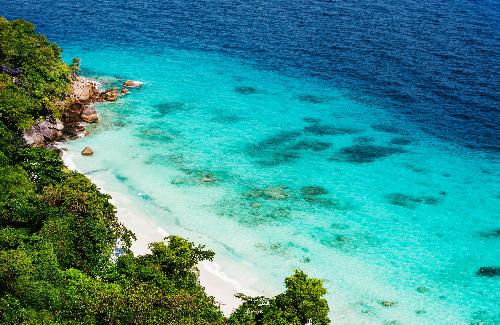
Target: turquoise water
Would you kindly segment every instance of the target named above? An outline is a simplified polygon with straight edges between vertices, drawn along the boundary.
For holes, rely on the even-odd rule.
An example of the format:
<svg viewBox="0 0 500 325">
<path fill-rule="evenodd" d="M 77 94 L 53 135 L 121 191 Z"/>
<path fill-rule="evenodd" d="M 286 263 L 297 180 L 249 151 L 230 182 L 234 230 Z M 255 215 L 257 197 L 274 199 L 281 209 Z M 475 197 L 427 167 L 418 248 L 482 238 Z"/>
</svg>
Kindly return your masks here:
<svg viewBox="0 0 500 325">
<path fill-rule="evenodd" d="M 65 46 L 65 58 L 80 56 L 84 73 L 100 79 L 107 88 L 129 79 L 144 81 L 143 87 L 132 91 L 117 102 L 97 105 L 101 123 L 88 127 L 92 135 L 64 144 L 78 167 L 129 197 L 132 205 L 142 210 L 170 233 L 178 233 L 213 249 L 227 274 L 244 284 L 249 274 L 261 280 L 254 285 L 270 295 L 282 290 L 282 280 L 297 267 L 325 281 L 333 322 L 340 324 L 359 323 L 448 324 L 499 323 L 500 283 L 497 278 L 479 277 L 475 274 L 479 267 L 500 265 L 500 239 L 491 232 L 500 228 L 500 204 L 498 155 L 464 148 L 437 139 L 419 130 L 401 116 L 355 101 L 348 91 L 325 86 L 320 80 L 290 77 L 273 72 L 256 70 L 253 65 L 219 54 L 199 51 L 167 50 L 152 53 L 139 49 L 93 49 Z M 83 157 L 78 154 L 87 145 L 95 149 L 93 158 Z"/>
</svg>

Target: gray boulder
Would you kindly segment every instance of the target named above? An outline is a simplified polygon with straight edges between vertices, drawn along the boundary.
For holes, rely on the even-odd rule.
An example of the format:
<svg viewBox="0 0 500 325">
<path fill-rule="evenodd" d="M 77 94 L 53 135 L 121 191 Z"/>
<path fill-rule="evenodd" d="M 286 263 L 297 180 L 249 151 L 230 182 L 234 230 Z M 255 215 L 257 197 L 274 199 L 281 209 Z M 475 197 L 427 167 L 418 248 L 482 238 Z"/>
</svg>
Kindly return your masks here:
<svg viewBox="0 0 500 325">
<path fill-rule="evenodd" d="M 23 137 L 28 145 L 34 147 L 41 147 L 50 142 L 60 139 L 63 135 L 62 131 L 64 127 L 63 123 L 59 119 L 51 118 L 46 119 L 37 123 L 30 129 L 23 131 Z"/>
</svg>

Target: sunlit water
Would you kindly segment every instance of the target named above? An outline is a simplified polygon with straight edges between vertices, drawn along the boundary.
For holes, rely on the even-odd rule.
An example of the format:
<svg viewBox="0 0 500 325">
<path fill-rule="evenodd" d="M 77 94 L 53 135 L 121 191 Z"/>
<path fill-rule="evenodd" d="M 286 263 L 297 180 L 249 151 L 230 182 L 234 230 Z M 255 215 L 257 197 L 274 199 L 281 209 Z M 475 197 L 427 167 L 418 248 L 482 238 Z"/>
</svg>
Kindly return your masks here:
<svg viewBox="0 0 500 325">
<path fill-rule="evenodd" d="M 396 120 L 382 110 L 353 102 L 341 91 L 325 87 L 313 80 L 295 79 L 253 69 L 234 59 L 202 52 L 166 51 L 158 55 L 96 50 L 90 51 L 72 48 L 69 54 L 77 54 L 108 87 L 116 80 L 130 77 L 143 81 L 145 85 L 114 103 L 98 105 L 101 123 L 90 128 L 91 136 L 66 144 L 77 166 L 129 196 L 164 228 L 207 245 L 224 258 L 224 270 L 241 282 L 245 282 L 245 272 L 257 273 L 268 292 L 278 292 L 283 278 L 296 268 L 305 269 L 310 275 L 325 279 L 333 320 L 342 321 L 349 312 L 368 322 L 400 321 L 404 323 L 461 323 L 473 320 L 497 321 L 499 279 L 475 276 L 479 266 L 498 265 L 500 248 L 498 237 L 487 235 L 499 227 L 498 166 L 490 156 L 444 143 L 418 131 L 400 119 Z M 79 155 L 79 151 L 88 144 L 96 151 L 92 159 Z"/>
</svg>

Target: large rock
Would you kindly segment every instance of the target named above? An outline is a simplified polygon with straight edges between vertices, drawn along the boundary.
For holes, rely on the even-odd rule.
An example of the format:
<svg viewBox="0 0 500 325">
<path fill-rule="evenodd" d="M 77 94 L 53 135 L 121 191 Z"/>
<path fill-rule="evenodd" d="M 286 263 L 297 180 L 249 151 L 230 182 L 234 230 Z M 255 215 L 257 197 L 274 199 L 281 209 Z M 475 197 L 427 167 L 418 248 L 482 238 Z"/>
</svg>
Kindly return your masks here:
<svg viewBox="0 0 500 325">
<path fill-rule="evenodd" d="M 23 132 L 23 137 L 29 146 L 38 147 L 44 146 L 46 143 L 54 141 L 60 139 L 63 135 L 62 131 L 64 127 L 63 123 L 59 119 L 51 118 L 46 119 L 37 123 L 30 129 Z"/>
<path fill-rule="evenodd" d="M 93 150 L 89 147 L 85 147 L 82 151 L 82 155 L 87 156 L 92 156 L 93 154 Z"/>
<path fill-rule="evenodd" d="M 33 127 L 33 128 L 23 132 L 23 137 L 29 147 L 42 147 L 45 145 L 45 141 L 43 136 L 38 130 Z"/>
<path fill-rule="evenodd" d="M 289 194 L 287 190 L 287 187 L 283 186 L 270 186 L 265 189 L 262 191 L 264 198 L 268 199 L 277 200 L 283 200 L 288 198 Z"/>
<path fill-rule="evenodd" d="M 107 101 L 116 101 L 119 93 L 120 92 L 116 89 L 112 89 L 108 90 L 103 93 L 102 94 L 103 99 Z"/>
<path fill-rule="evenodd" d="M 98 117 L 97 113 L 94 108 L 93 108 L 89 106 L 85 106 L 80 116 L 83 121 L 89 123 L 94 123 L 98 121 Z"/>
<path fill-rule="evenodd" d="M 130 80 L 126 80 L 124 83 L 124 86 L 127 87 L 132 88 L 136 88 L 142 86 L 142 82 Z"/>
<path fill-rule="evenodd" d="M 96 100 L 99 96 L 100 92 L 99 92 L 97 83 L 88 79 L 82 77 L 78 77 L 73 82 L 71 86 L 71 90 L 68 97 L 71 102 L 87 102 Z"/>
</svg>

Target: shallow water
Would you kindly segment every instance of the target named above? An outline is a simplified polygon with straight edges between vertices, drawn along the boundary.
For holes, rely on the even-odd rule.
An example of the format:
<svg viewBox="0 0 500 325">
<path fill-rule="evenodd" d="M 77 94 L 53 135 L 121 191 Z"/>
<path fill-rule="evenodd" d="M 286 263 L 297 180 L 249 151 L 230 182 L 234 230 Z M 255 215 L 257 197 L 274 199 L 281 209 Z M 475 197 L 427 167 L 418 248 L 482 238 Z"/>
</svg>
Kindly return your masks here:
<svg viewBox="0 0 500 325">
<path fill-rule="evenodd" d="M 177 232 L 207 245 L 224 258 L 224 270 L 244 284 L 246 272 L 257 273 L 263 280 L 265 293 L 274 293 L 280 289 L 282 279 L 296 267 L 324 280 L 329 292 L 333 320 L 349 322 L 353 317 L 369 323 L 397 320 L 403 323 L 461 323 L 475 319 L 494 322 L 498 305 L 498 279 L 475 276 L 478 267 L 498 264 L 500 247 L 498 238 L 480 235 L 498 228 L 498 164 L 489 156 L 434 139 L 380 109 L 353 102 L 341 92 L 310 80 L 296 79 L 254 69 L 237 60 L 218 55 L 192 51 L 166 51 L 158 55 L 140 55 L 140 61 L 134 53 L 105 50 L 86 51 L 72 48 L 68 53 L 79 55 L 87 66 L 112 85 L 115 75 L 140 79 L 145 85 L 114 103 L 98 105 L 102 123 L 90 128 L 91 136 L 66 144 L 78 166 L 116 186 L 135 200 L 169 232 Z M 87 144 L 96 152 L 91 159 L 77 154 Z M 383 307 L 383 301 L 396 301 L 396 306 Z M 242 92 L 239 86 L 255 90 Z"/>
<path fill-rule="evenodd" d="M 133 90 L 117 102 L 98 105 L 101 122 L 88 128 L 92 136 L 67 143 L 68 153 L 78 167 L 130 199 L 130 204 L 140 208 L 171 233 L 179 233 L 214 250 L 225 274 L 245 284 L 247 277 L 261 279 L 250 288 L 271 295 L 281 290 L 282 280 L 296 267 L 325 280 L 333 321 L 340 324 L 364 323 L 375 324 L 430 324 L 499 323 L 500 282 L 498 277 L 476 277 L 478 267 L 500 265 L 500 204 L 498 154 L 495 150 L 495 112 L 485 115 L 494 126 L 482 125 L 480 137 L 473 131 L 463 146 L 461 124 L 446 124 L 447 111 L 434 111 L 436 101 L 419 97 L 418 90 L 411 94 L 420 100 L 420 123 L 409 113 L 364 91 L 365 87 L 335 87 L 338 78 L 352 86 L 352 80 L 325 69 L 334 79 L 327 80 L 305 73 L 280 56 L 270 58 L 271 64 L 262 69 L 260 56 L 234 55 L 217 47 L 200 49 L 190 45 L 178 46 L 183 38 L 162 37 L 157 30 L 141 29 L 141 35 L 130 29 L 138 17 L 108 18 L 114 36 L 104 34 L 105 22 L 92 15 L 95 31 L 63 33 L 64 19 L 53 16 L 57 11 L 39 7 L 42 17 L 35 14 L 29 1 L 17 1 L 25 7 L 6 7 L 11 14 L 22 12 L 42 22 L 42 28 L 64 45 L 66 59 L 81 57 L 84 74 L 101 79 L 105 87 L 112 87 L 129 78 L 144 81 L 143 87 Z M 73 31 L 78 29 L 65 14 L 74 9 L 77 23 L 88 14 L 86 8 L 61 2 L 58 9 Z M 88 144 L 96 152 L 92 158 L 80 156 L 79 151 Z M 281 60 L 294 72 L 269 68 Z M 429 117 L 441 114 L 439 123 Z M 134 1 L 123 8 L 138 6 Z M 363 83 L 376 82 L 366 77 Z"/>
</svg>

